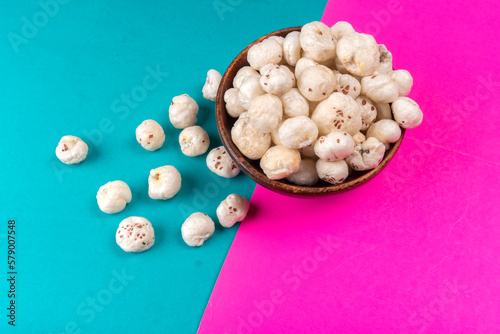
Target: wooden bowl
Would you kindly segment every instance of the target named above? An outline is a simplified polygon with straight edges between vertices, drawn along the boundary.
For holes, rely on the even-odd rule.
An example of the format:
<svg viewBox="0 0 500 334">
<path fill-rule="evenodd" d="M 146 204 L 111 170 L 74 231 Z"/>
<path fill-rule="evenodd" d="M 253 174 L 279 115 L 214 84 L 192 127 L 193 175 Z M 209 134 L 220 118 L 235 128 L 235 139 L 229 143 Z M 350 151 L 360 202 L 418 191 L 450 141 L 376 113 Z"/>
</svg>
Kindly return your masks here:
<svg viewBox="0 0 500 334">
<path fill-rule="evenodd" d="M 289 32 L 296 31 L 300 31 L 301 27 L 299 26 L 279 30 L 268 34 L 258 39 L 245 48 L 231 63 L 224 74 L 219 87 L 216 102 L 216 119 L 218 131 L 223 144 L 229 154 L 242 170 L 251 178 L 259 184 L 271 190 L 281 194 L 298 197 L 335 193 L 350 189 L 366 182 L 382 171 L 382 170 L 394 156 L 401 144 L 405 133 L 405 129 L 401 129 L 402 133 L 398 141 L 391 145 L 378 167 L 371 170 L 362 172 L 352 171 L 347 179 L 342 184 L 334 185 L 328 183 L 321 180 L 315 185 L 310 187 L 296 185 L 289 182 L 285 179 L 279 180 L 271 180 L 265 175 L 259 165 L 260 160 L 251 160 L 245 157 L 239 150 L 233 142 L 231 138 L 231 129 L 236 120 L 227 113 L 224 100 L 224 94 L 228 89 L 232 87 L 233 80 L 238 70 L 244 66 L 249 65 L 247 61 L 247 53 L 249 48 L 254 45 L 271 36 L 280 36 L 285 37 Z"/>
</svg>

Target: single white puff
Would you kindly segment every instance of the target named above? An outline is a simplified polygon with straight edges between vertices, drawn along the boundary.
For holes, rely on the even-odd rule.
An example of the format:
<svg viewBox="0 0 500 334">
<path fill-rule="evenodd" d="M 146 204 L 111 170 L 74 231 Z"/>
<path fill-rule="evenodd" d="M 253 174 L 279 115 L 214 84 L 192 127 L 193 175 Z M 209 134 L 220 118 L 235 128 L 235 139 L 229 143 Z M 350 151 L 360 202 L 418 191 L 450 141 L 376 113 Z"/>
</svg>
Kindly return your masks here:
<svg viewBox="0 0 500 334">
<path fill-rule="evenodd" d="M 346 132 L 342 132 L 334 131 L 325 136 L 319 137 L 315 144 L 314 149 L 317 156 L 321 159 L 328 161 L 334 161 L 343 159 L 352 154 L 354 150 L 355 145 L 354 138 Z"/>
<path fill-rule="evenodd" d="M 367 130 L 370 125 L 374 122 L 377 116 L 377 110 L 375 106 L 371 100 L 365 96 L 358 96 L 355 101 L 359 104 L 361 112 L 362 124 L 361 130 Z"/>
<path fill-rule="evenodd" d="M 111 181 L 100 187 L 96 196 L 98 205 L 101 211 L 111 214 L 121 212 L 125 207 L 130 202 L 132 198 L 132 194 L 130 188 L 125 182 L 121 181 Z"/>
<path fill-rule="evenodd" d="M 349 172 L 348 166 L 345 160 L 328 161 L 322 160 L 324 159 L 319 159 L 316 163 L 316 168 L 319 178 L 328 183 L 333 184 L 339 184 L 343 182 L 348 176 Z"/>
<path fill-rule="evenodd" d="M 393 102 L 391 106 L 395 121 L 402 127 L 407 129 L 416 127 L 420 125 L 423 119 L 423 114 L 419 106 L 413 99 L 406 97 L 400 97 L 395 101 Z"/>
<path fill-rule="evenodd" d="M 236 194 L 231 194 L 225 199 L 220 203 L 216 211 L 217 216 L 220 224 L 224 227 L 229 228 L 233 226 L 236 222 L 240 222 L 244 220 L 247 214 L 250 207 L 250 203 L 247 199 Z"/>
<path fill-rule="evenodd" d="M 142 217 L 137 217 L 133 216 L 125 219 L 120 223 L 116 233 L 116 242 L 125 252 L 142 252 L 151 248 L 155 241 L 154 234 L 154 230 L 151 223 L 146 219 Z"/>
<path fill-rule="evenodd" d="M 207 76 L 205 84 L 202 89 L 203 97 L 209 100 L 214 101 L 216 100 L 218 90 L 222 77 L 222 75 L 217 71 L 213 69 L 211 69 L 207 72 Z"/>
<path fill-rule="evenodd" d="M 271 137 L 269 133 L 264 133 L 258 130 L 250 124 L 248 112 L 244 112 L 234 124 L 231 130 L 231 138 L 243 155 L 252 160 L 260 159 L 271 145 Z"/>
<path fill-rule="evenodd" d="M 239 90 L 236 88 L 230 88 L 225 92 L 224 97 L 224 99 L 227 113 L 232 117 L 235 118 L 239 117 L 245 110 L 241 105 L 239 101 L 238 96 Z"/>
<path fill-rule="evenodd" d="M 312 120 L 317 124 L 319 131 L 319 135 L 323 136 L 328 134 L 332 131 L 344 131 L 352 135 L 353 135 L 360 131 L 362 123 L 360 107 L 356 101 L 350 96 L 338 92 L 334 92 L 325 100 L 320 103 L 315 109 L 311 117 Z"/>
<path fill-rule="evenodd" d="M 178 129 L 183 129 L 189 126 L 192 126 L 196 124 L 199 108 L 195 100 L 191 98 L 188 94 L 183 94 L 173 98 L 170 106 L 169 107 L 169 118 L 173 126 Z"/>
<path fill-rule="evenodd" d="M 384 144 L 379 141 L 374 137 L 370 137 L 365 141 L 357 145 L 356 146 L 353 153 L 348 157 L 346 159 L 347 164 L 354 170 L 359 171 L 363 171 L 375 168 L 379 165 L 383 158 L 385 153 L 385 148 Z"/>
<path fill-rule="evenodd" d="M 273 180 L 282 179 L 287 177 L 298 171 L 300 166 L 301 158 L 299 151 L 295 149 L 288 148 L 282 145 L 278 145 L 270 148 L 262 157 L 260 161 L 260 166 L 267 177 Z"/>
<path fill-rule="evenodd" d="M 214 173 L 222 177 L 229 178 L 235 177 L 239 174 L 240 170 L 239 168 L 227 152 L 224 146 L 219 146 L 219 147 L 212 149 L 209 153 L 206 158 L 207 167 Z"/>
<path fill-rule="evenodd" d="M 276 95 L 280 95 L 288 91 L 292 88 L 294 75 L 286 65 L 267 64 L 260 69 L 261 76 L 259 81 L 262 88 L 268 93 Z"/>
<path fill-rule="evenodd" d="M 233 87 L 239 89 L 244 78 L 250 75 L 258 75 L 260 74 L 256 70 L 249 66 L 244 66 L 238 70 L 233 80 Z"/>
<path fill-rule="evenodd" d="M 338 58 L 342 64 L 350 73 L 361 76 L 366 76 L 370 75 L 378 68 L 380 60 L 380 53 L 378 45 L 373 36 L 365 34 L 353 33 L 349 34 L 343 35 L 337 43 L 336 52 Z"/>
<path fill-rule="evenodd" d="M 260 75 L 251 75 L 244 77 L 239 89 L 238 96 L 239 103 L 245 110 L 249 109 L 251 103 L 255 97 L 262 95 L 266 93 L 262 88 L 260 84 Z"/>
<path fill-rule="evenodd" d="M 277 127 L 282 118 L 283 114 L 283 109 L 281 101 L 277 96 L 270 94 L 265 94 L 256 97 L 253 99 L 248 110 L 248 114 L 250 122 L 250 124 L 258 130 L 264 133 L 268 133 Z"/>
<path fill-rule="evenodd" d="M 203 213 L 199 212 L 195 212 L 188 217 L 182 225 L 181 230 L 182 237 L 186 244 L 193 247 L 196 246 L 201 246 L 212 235 L 215 230 L 215 225 L 212 219 L 207 215 Z"/>
<path fill-rule="evenodd" d="M 174 166 L 167 165 L 160 167 L 151 170 L 148 180 L 149 186 L 148 195 L 153 199 L 157 199 L 164 200 L 169 199 L 176 195 L 179 191 L 181 187 L 182 181 L 181 175 L 178 171 Z"/>
<path fill-rule="evenodd" d="M 355 33 L 355 31 L 351 24 L 347 22 L 344 21 L 340 21 L 336 23 L 330 28 L 332 33 L 333 38 L 337 41 L 345 35 L 353 33 Z"/>
<path fill-rule="evenodd" d="M 399 96 L 399 88 L 397 84 L 391 79 L 390 75 L 386 74 L 380 74 L 364 77 L 361 81 L 361 93 L 376 102 L 386 103 L 390 103 L 396 100 Z"/>
<path fill-rule="evenodd" d="M 297 62 L 301 56 L 300 31 L 293 31 L 288 34 L 285 38 L 283 44 L 283 56 L 286 62 L 291 66 L 295 66 Z"/>
<path fill-rule="evenodd" d="M 280 96 L 280 99 L 282 103 L 283 109 L 284 114 L 289 117 L 304 116 L 309 116 L 309 105 L 307 100 L 300 92 L 297 88 L 293 88 L 288 91 Z"/>
<path fill-rule="evenodd" d="M 383 119 L 372 124 L 368 129 L 366 136 L 367 138 L 371 137 L 375 137 L 377 139 L 386 146 L 386 149 L 389 148 L 389 144 L 396 142 L 400 138 L 401 134 L 401 129 L 399 125 L 393 120 Z"/>
<path fill-rule="evenodd" d="M 142 122 L 136 129 L 136 138 L 140 145 L 147 150 L 154 151 L 162 147 L 165 140 L 165 134 L 163 128 L 155 121 L 150 119 Z"/>
<path fill-rule="evenodd" d="M 297 79 L 297 86 L 303 96 L 310 101 L 319 101 L 324 99 L 330 95 L 337 87 L 337 83 L 332 70 L 325 66 L 321 65 L 313 65 L 305 68 Z"/>
<path fill-rule="evenodd" d="M 182 152 L 186 155 L 192 157 L 204 154 L 207 150 L 210 144 L 209 136 L 205 130 L 199 126 L 192 126 L 186 128 L 182 130 L 179 136 L 179 142 Z"/>
<path fill-rule="evenodd" d="M 323 61 L 335 58 L 335 40 L 329 27 L 321 22 L 316 21 L 307 24 L 302 27 L 300 35 L 300 44 L 303 50 L 309 54 L 311 58 L 317 61 Z"/>
<path fill-rule="evenodd" d="M 286 119 L 280 127 L 278 133 L 280 143 L 285 146 L 289 148 L 299 149 L 310 145 L 317 139 L 318 135 L 318 128 L 315 122 L 306 116 L 299 116 Z"/>
<path fill-rule="evenodd" d="M 399 96 L 407 96 L 410 92 L 413 85 L 413 79 L 409 71 L 403 70 L 395 70 L 390 73 L 390 76 L 392 80 L 396 83 L 399 89 Z"/>
<path fill-rule="evenodd" d="M 256 70 L 260 70 L 263 66 L 270 63 L 277 64 L 281 62 L 282 58 L 282 46 L 276 39 L 272 39 L 268 38 L 259 43 L 252 46 L 248 51 L 247 56 L 247 60 L 251 67 Z"/>
<path fill-rule="evenodd" d="M 79 137 L 67 135 L 62 137 L 58 144 L 56 148 L 56 155 L 60 161 L 66 164 L 76 164 L 82 162 L 86 158 L 88 151 L 88 147 L 86 143 L 81 139 Z"/>
<path fill-rule="evenodd" d="M 319 177 L 316 170 L 316 162 L 312 159 L 302 159 L 299 170 L 293 174 L 286 178 L 288 181 L 301 186 L 312 186 L 319 181 Z"/>
</svg>

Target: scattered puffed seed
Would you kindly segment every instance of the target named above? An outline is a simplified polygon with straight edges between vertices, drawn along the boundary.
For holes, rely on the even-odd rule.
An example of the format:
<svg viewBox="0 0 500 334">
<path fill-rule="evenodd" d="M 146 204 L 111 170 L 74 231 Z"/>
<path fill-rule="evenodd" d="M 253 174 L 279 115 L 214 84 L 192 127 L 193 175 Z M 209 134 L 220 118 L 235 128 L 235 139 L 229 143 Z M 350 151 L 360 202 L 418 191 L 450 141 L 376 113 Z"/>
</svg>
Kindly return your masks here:
<svg viewBox="0 0 500 334">
<path fill-rule="evenodd" d="M 207 72 L 207 76 L 205 84 L 202 89 L 203 97 L 209 100 L 214 101 L 216 100 L 218 90 L 220 82 L 221 82 L 222 76 L 219 72 L 213 69 L 212 69 Z"/>
<path fill-rule="evenodd" d="M 379 75 L 375 75 L 364 77 L 361 81 L 361 93 L 376 102 L 381 102 L 390 103 L 396 100 L 399 96 L 399 88 L 397 84 L 391 79 L 390 75 L 386 74 L 381 74 Z"/>
<path fill-rule="evenodd" d="M 380 60 L 380 54 L 378 45 L 373 36 L 365 34 L 351 33 L 342 36 L 337 44 L 336 53 L 343 66 L 351 73 L 355 75 L 364 76 L 370 75 L 378 68 Z"/>
<path fill-rule="evenodd" d="M 132 196 L 131 191 L 129 187 L 125 182 L 121 181 L 111 181 L 100 187 L 96 196 L 98 205 L 101 211 L 110 214 L 121 212 L 125 208 L 127 204 L 131 202 Z"/>
<path fill-rule="evenodd" d="M 227 152 L 224 146 L 220 146 L 211 150 L 206 158 L 206 162 L 209 169 L 216 174 L 222 177 L 229 178 L 235 177 L 239 174 L 240 170 L 239 168 Z"/>
<path fill-rule="evenodd" d="M 188 217 L 182 225 L 181 230 L 182 237 L 186 244 L 190 246 L 201 246 L 212 235 L 215 230 L 215 225 L 212 219 L 207 215 L 203 213 L 199 212 L 195 212 Z"/>
<path fill-rule="evenodd" d="M 56 155 L 58 159 L 62 162 L 66 164 L 77 164 L 81 162 L 86 158 L 88 151 L 88 147 L 86 143 L 81 139 L 79 137 L 67 135 L 62 137 L 58 144 L 56 148 Z"/>
<path fill-rule="evenodd" d="M 150 119 L 144 121 L 137 127 L 136 132 L 136 138 L 139 144 L 145 149 L 150 151 L 154 151 L 162 147 L 165 140 L 165 134 L 163 128 L 155 121 Z"/>
<path fill-rule="evenodd" d="M 278 132 L 279 140 L 283 145 L 289 148 L 298 149 L 311 145 L 318 137 L 318 128 L 316 123 L 306 116 L 299 116 L 286 119 L 280 127 Z"/>
<path fill-rule="evenodd" d="M 384 144 L 374 137 L 370 137 L 365 141 L 357 145 L 354 150 L 353 154 L 346 158 L 347 164 L 354 170 L 359 171 L 363 171 L 375 168 L 379 165 L 383 158 L 385 153 L 385 149 Z"/>
<path fill-rule="evenodd" d="M 252 160 L 260 159 L 269 148 L 271 144 L 271 137 L 269 133 L 264 133 L 258 130 L 250 124 L 249 119 L 248 112 L 244 112 L 234 124 L 231 130 L 231 138 L 243 155 Z"/>
<path fill-rule="evenodd" d="M 226 199 L 221 202 L 216 211 L 217 216 L 220 224 L 224 227 L 229 228 L 233 226 L 236 222 L 240 222 L 244 220 L 247 214 L 250 207 L 250 203 L 247 199 L 236 194 L 230 194 Z"/>
<path fill-rule="evenodd" d="M 401 134 L 401 129 L 397 123 L 393 120 L 384 119 L 376 122 L 370 126 L 367 132 L 366 137 L 374 137 L 378 139 L 382 143 L 386 146 L 386 149 L 388 149 L 390 143 L 394 143 L 400 138 Z"/>
<path fill-rule="evenodd" d="M 302 159 L 299 170 L 293 174 L 288 177 L 287 180 L 295 184 L 303 186 L 311 186 L 317 183 L 319 179 L 316 169 L 316 162 L 312 159 Z"/>
<path fill-rule="evenodd" d="M 197 116 L 199 108 L 195 100 L 191 98 L 188 94 L 183 94 L 173 98 L 170 106 L 169 107 L 169 117 L 170 121 L 175 128 L 179 129 L 183 129 L 189 126 L 195 125 L 197 121 Z"/>
<path fill-rule="evenodd" d="M 402 127 L 407 129 L 416 127 L 420 125 L 423 119 L 423 114 L 420 108 L 416 102 L 412 99 L 407 97 L 400 97 L 395 101 L 393 102 L 391 106 L 395 121 Z"/>
<path fill-rule="evenodd" d="M 248 110 L 248 114 L 250 123 L 253 127 L 261 132 L 266 133 L 270 132 L 277 127 L 282 118 L 283 114 L 283 110 L 281 100 L 277 96 L 270 94 L 265 94 L 256 97 L 253 99 Z"/>
<path fill-rule="evenodd" d="M 339 184 L 343 182 L 347 177 L 349 173 L 348 164 L 343 160 L 339 160 L 330 162 L 320 159 L 316 163 L 316 168 L 319 178 L 329 183 L 334 184 Z"/>
<path fill-rule="evenodd" d="M 299 150 L 288 148 L 282 145 L 276 145 L 267 150 L 260 161 L 260 166 L 267 177 L 273 180 L 282 179 L 287 177 L 298 171 L 301 161 Z"/>
<path fill-rule="evenodd" d="M 179 142 L 182 152 L 186 155 L 192 157 L 200 155 L 205 153 L 209 146 L 210 142 L 209 137 L 207 133 L 204 129 L 199 126 L 192 126 L 186 128 L 182 130 L 179 136 Z"/>
<path fill-rule="evenodd" d="M 353 153 L 355 145 L 354 138 L 346 132 L 338 132 L 334 131 L 325 136 L 320 137 L 315 143 L 314 150 L 317 156 L 321 159 L 328 161 L 334 161 L 343 159 L 347 157 Z"/>
<path fill-rule="evenodd" d="M 177 169 L 173 166 L 168 165 L 160 167 L 151 170 L 148 180 L 149 188 L 148 193 L 150 198 L 164 200 L 169 199 L 176 195 L 179 191 L 181 187 L 182 179 L 180 174 Z"/>
<path fill-rule="evenodd" d="M 154 230 L 151 223 L 146 218 L 133 216 L 125 219 L 120 223 L 116 233 L 116 242 L 125 252 L 142 252 L 151 248 L 155 241 L 154 234 Z"/>
</svg>

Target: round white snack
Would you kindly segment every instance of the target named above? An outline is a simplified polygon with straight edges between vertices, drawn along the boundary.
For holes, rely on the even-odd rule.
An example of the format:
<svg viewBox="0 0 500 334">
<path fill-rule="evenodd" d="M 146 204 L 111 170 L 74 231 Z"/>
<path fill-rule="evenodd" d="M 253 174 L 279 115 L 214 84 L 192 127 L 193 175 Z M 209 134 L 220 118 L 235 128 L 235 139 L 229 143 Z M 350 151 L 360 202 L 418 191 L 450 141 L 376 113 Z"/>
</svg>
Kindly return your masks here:
<svg viewBox="0 0 500 334">
<path fill-rule="evenodd" d="M 238 94 L 239 90 L 236 88 L 230 88 L 225 92 L 224 97 L 224 99 L 227 113 L 232 117 L 235 118 L 239 117 L 245 110 L 241 105 L 238 98 Z"/>
<path fill-rule="evenodd" d="M 366 138 L 364 134 L 360 132 L 359 132 L 352 136 L 352 137 L 356 145 L 360 144 L 366 140 Z"/>
<path fill-rule="evenodd" d="M 271 145 L 271 137 L 269 133 L 264 133 L 258 130 L 250 124 L 249 119 L 248 112 L 241 114 L 238 120 L 234 124 L 231 130 L 231 138 L 243 155 L 252 160 L 260 159 Z"/>
<path fill-rule="evenodd" d="M 130 202 L 132 198 L 132 194 L 130 189 L 126 183 L 122 181 L 111 181 L 100 187 L 96 196 L 98 205 L 101 211 L 111 214 L 121 212 L 125 207 Z"/>
<path fill-rule="evenodd" d="M 68 135 L 62 137 L 58 144 L 56 148 L 56 155 L 58 159 L 62 162 L 66 164 L 76 164 L 82 162 L 86 158 L 88 151 L 88 147 L 86 143 L 80 138 L 75 136 Z"/>
<path fill-rule="evenodd" d="M 216 100 L 218 90 L 222 77 L 222 75 L 217 71 L 213 69 L 211 69 L 207 72 L 207 76 L 205 84 L 202 89 L 203 97 L 209 100 L 214 101 Z"/>
<path fill-rule="evenodd" d="M 333 131 L 326 136 L 319 137 L 315 144 L 314 149 L 317 156 L 321 159 L 328 161 L 334 161 L 343 159 L 352 154 L 355 146 L 355 142 L 351 135 L 346 132 Z"/>
<path fill-rule="evenodd" d="M 386 47 L 384 44 L 379 44 L 380 60 L 379 66 L 375 72 L 372 74 L 388 74 L 393 71 L 393 67 L 392 62 L 393 59 L 392 54 Z"/>
<path fill-rule="evenodd" d="M 133 216 L 125 219 L 120 223 L 116 233 L 116 242 L 125 252 L 142 252 L 151 248 L 155 242 L 154 231 L 151 223 L 146 218 Z"/>
<path fill-rule="evenodd" d="M 306 116 L 299 116 L 286 119 L 280 127 L 278 132 L 279 140 L 281 144 L 289 148 L 298 149 L 311 145 L 318 137 L 318 128 L 315 122 Z"/>
<path fill-rule="evenodd" d="M 396 83 L 399 89 L 399 96 L 407 96 L 410 92 L 413 85 L 413 79 L 411 75 L 408 71 L 404 70 L 395 70 L 390 73 L 390 76 L 392 80 Z"/>
<path fill-rule="evenodd" d="M 209 137 L 207 133 L 204 129 L 199 126 L 192 126 L 186 128 L 182 130 L 179 136 L 179 142 L 182 152 L 186 155 L 192 157 L 200 155 L 205 153 L 209 146 L 210 142 Z"/>
<path fill-rule="evenodd" d="M 389 103 L 381 103 L 373 101 L 372 102 L 375 107 L 377 111 L 377 116 L 375 120 L 376 121 L 378 121 L 384 119 L 392 119 L 392 116 L 391 107 Z"/>
<path fill-rule="evenodd" d="M 351 75 L 347 74 L 343 74 L 339 73 L 340 74 L 336 76 L 337 82 L 337 90 L 345 95 L 349 95 L 353 98 L 355 98 L 359 96 L 361 92 L 361 85 L 359 81 Z"/>
<path fill-rule="evenodd" d="M 243 221 L 247 214 L 250 207 L 250 203 L 247 199 L 236 194 L 231 194 L 222 201 L 219 205 L 216 211 L 217 216 L 220 224 L 224 227 L 229 228 L 233 226 L 237 222 Z"/>
<path fill-rule="evenodd" d="M 288 91 L 280 96 L 280 99 L 282 103 L 283 109 L 284 114 L 289 117 L 304 116 L 309 116 L 309 104 L 307 100 L 300 92 L 297 88 L 293 88 Z"/>
<path fill-rule="evenodd" d="M 344 160 L 330 161 L 326 161 L 320 158 L 316 163 L 316 168 L 319 178 L 329 183 L 334 184 L 339 184 L 343 182 L 347 178 L 349 173 L 349 169 L 347 164 Z"/>
<path fill-rule="evenodd" d="M 148 180 L 149 186 L 148 195 L 153 199 L 159 199 L 164 200 L 169 199 L 175 196 L 179 191 L 181 187 L 182 181 L 181 175 L 178 171 L 174 166 L 167 165 L 160 167 L 151 170 Z"/>
<path fill-rule="evenodd" d="M 267 64 L 260 69 L 261 76 L 259 81 L 262 88 L 268 93 L 276 95 L 280 95 L 288 91 L 292 88 L 293 84 L 292 78 L 295 77 L 288 67 L 283 65 Z"/>
<path fill-rule="evenodd" d="M 169 117 L 170 121 L 175 128 L 179 129 L 183 129 L 189 126 L 195 125 L 197 121 L 197 116 L 199 108 L 195 100 L 191 98 L 188 94 L 183 94 L 173 98 L 170 106 L 169 107 Z"/>
<path fill-rule="evenodd" d="M 139 143 L 145 149 L 150 151 L 154 151 L 162 147 L 165 140 L 165 134 L 163 128 L 155 121 L 150 119 L 142 122 L 136 129 L 136 138 Z"/>
<path fill-rule="evenodd" d="M 311 117 L 311 118 L 318 126 L 320 136 L 326 135 L 333 131 L 343 131 L 348 133 L 352 136 L 361 130 L 362 123 L 360 106 L 350 95 L 345 95 L 339 92 L 334 92 L 325 100 L 320 103 L 315 109 Z"/>
<path fill-rule="evenodd" d="M 214 233 L 215 229 L 215 225 L 212 219 L 207 215 L 203 213 L 199 212 L 195 212 L 188 217 L 182 225 L 181 230 L 182 237 L 185 242 L 188 246 L 200 246 Z"/>
<path fill-rule="evenodd" d="M 304 69 L 299 77 L 297 77 L 297 86 L 301 94 L 310 101 L 319 101 L 324 99 L 330 95 L 337 87 L 337 83 L 332 70 L 325 66 L 321 65 L 317 65 L 313 66 L 310 66 Z"/>
<path fill-rule="evenodd" d="M 303 186 L 311 186 L 315 184 L 319 181 L 319 177 L 316 170 L 316 162 L 312 159 L 302 159 L 299 170 L 293 174 L 288 177 L 287 180 L 295 184 Z"/>
<path fill-rule="evenodd" d="M 288 65 L 295 66 L 301 56 L 300 33 L 299 31 L 293 31 L 288 34 L 284 39 L 283 46 L 283 56 Z"/>
<path fill-rule="evenodd" d="M 209 170 L 218 175 L 225 178 L 231 178 L 237 176 L 241 170 L 239 168 L 227 152 L 224 146 L 219 146 L 219 147 L 212 149 L 207 156 L 206 159 L 207 166 Z"/>
<path fill-rule="evenodd" d="M 336 51 L 337 56 L 343 65 L 350 73 L 361 76 L 366 76 L 370 75 L 378 68 L 380 60 L 380 54 L 378 45 L 373 36 L 365 34 L 353 33 L 341 36 L 343 37 L 338 41 Z"/>
<path fill-rule="evenodd" d="M 256 129 L 264 133 L 268 133 L 277 127 L 282 118 L 283 114 L 283 109 L 281 101 L 277 96 L 270 94 L 265 94 L 256 97 L 253 99 L 248 110 L 248 114 L 251 125 Z"/>
<path fill-rule="evenodd" d="M 275 180 L 285 178 L 298 171 L 301 161 L 299 150 L 288 148 L 282 145 L 278 145 L 272 147 L 265 153 L 260 161 L 260 166 L 268 178 Z"/>
<path fill-rule="evenodd" d="M 260 74 L 256 70 L 249 66 L 244 66 L 238 70 L 233 80 L 233 87 L 239 89 L 244 78 L 250 75 L 258 75 Z"/>
<path fill-rule="evenodd" d="M 362 124 L 361 130 L 367 130 L 370 125 L 374 122 L 377 116 L 377 110 L 372 101 L 365 96 L 360 96 L 356 98 L 356 102 L 358 103 L 361 108 L 361 112 Z"/>
<path fill-rule="evenodd" d="M 315 160 L 315 162 L 318 158 L 315 153 L 314 151 L 314 147 L 317 140 L 310 145 L 299 149 L 299 151 L 301 155 L 301 157 L 305 158 L 309 158 Z"/>
<path fill-rule="evenodd" d="M 406 97 L 400 97 L 392 103 L 392 110 L 394 117 L 395 121 L 402 127 L 407 129 L 410 128 L 414 128 L 420 125 L 423 119 L 423 114 L 419 106 L 413 99 Z"/>
<path fill-rule="evenodd" d="M 272 39 L 268 38 L 259 43 L 252 46 L 248 51 L 247 56 L 247 60 L 251 67 L 256 70 L 260 70 L 263 66 L 270 63 L 277 64 L 281 62 L 282 58 L 282 46 L 276 39 Z"/>
<path fill-rule="evenodd" d="M 262 95 L 266 93 L 262 88 L 259 81 L 260 79 L 260 75 L 249 75 L 244 78 L 241 83 L 238 95 L 238 99 L 241 106 L 246 110 L 248 110 L 253 99 L 258 96 Z"/>
<path fill-rule="evenodd" d="M 386 149 L 389 148 L 389 144 L 396 142 L 400 138 L 401 134 L 401 128 L 394 120 L 384 119 L 379 121 L 378 121 L 371 125 L 368 130 L 366 136 L 367 138 L 374 137 L 386 146 Z"/>
<path fill-rule="evenodd" d="M 295 67 L 295 71 L 294 73 L 296 78 L 300 77 L 300 76 L 305 69 L 311 66 L 319 65 L 317 62 L 310 58 L 306 57 L 301 57 L 297 62 Z"/>
<path fill-rule="evenodd" d="M 399 96 L 399 88 L 397 84 L 391 79 L 390 75 L 386 74 L 381 74 L 379 75 L 375 75 L 364 77 L 361 81 L 362 94 L 365 95 L 372 100 L 376 102 L 390 103 L 396 100 Z"/>
<path fill-rule="evenodd" d="M 335 41 L 330 28 L 323 23 L 322 22 L 314 21 L 303 26 L 300 35 L 300 44 L 303 50 L 309 54 L 314 60 L 321 61 L 335 58 Z"/>
<path fill-rule="evenodd" d="M 341 39 L 343 36 L 348 34 L 355 33 L 355 31 L 351 24 L 347 22 L 343 21 L 340 21 L 336 23 L 330 28 L 333 38 L 337 41 Z"/>
<path fill-rule="evenodd" d="M 384 144 L 379 141 L 375 137 L 371 137 L 362 143 L 357 145 L 354 150 L 353 154 L 346 158 L 346 163 L 354 170 L 359 171 L 363 171 L 367 170 L 372 169 L 378 166 L 382 160 L 385 152 L 385 148 Z"/>
</svg>

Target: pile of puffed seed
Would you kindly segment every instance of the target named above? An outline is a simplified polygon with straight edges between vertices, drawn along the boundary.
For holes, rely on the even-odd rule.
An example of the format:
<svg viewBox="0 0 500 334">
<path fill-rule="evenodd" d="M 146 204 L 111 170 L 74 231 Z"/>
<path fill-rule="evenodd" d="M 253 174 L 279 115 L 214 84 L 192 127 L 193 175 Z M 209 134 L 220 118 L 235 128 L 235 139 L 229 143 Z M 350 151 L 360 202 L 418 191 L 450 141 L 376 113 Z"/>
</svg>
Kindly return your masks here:
<svg viewBox="0 0 500 334">
<path fill-rule="evenodd" d="M 179 136 L 179 142 L 181 150 L 185 155 L 190 157 L 202 155 L 208 150 L 210 142 L 207 132 L 202 128 L 196 125 L 199 108 L 195 100 L 186 94 L 173 97 L 169 110 L 169 118 L 173 126 L 178 129 L 182 129 Z M 151 223 L 146 218 L 133 216 L 125 219 L 120 223 L 116 235 L 116 243 L 127 252 L 140 252 L 148 250 L 154 243 L 154 230 Z M 153 199 L 167 200 L 175 196 L 180 190 L 182 181 L 180 173 L 174 166 L 166 165 L 151 170 L 148 181 L 149 185 L 148 195 Z M 110 214 L 121 212 L 132 199 L 132 193 L 128 185 L 122 181 L 111 181 L 100 187 L 97 194 L 97 203 L 101 211 Z M 181 228 L 182 238 L 188 246 L 200 246 L 215 232 L 215 225 L 213 221 L 207 214 L 200 212 L 195 212 L 186 219 Z M 231 194 L 219 204 L 216 212 L 219 222 L 223 227 L 230 228 L 237 222 L 241 222 L 246 216 L 250 206 L 248 199 L 235 194 Z M 74 136 L 63 136 L 56 149 L 56 155 L 65 164 L 76 164 L 85 160 L 88 152 L 88 145 L 81 139 Z M 207 154 L 206 161 L 208 168 L 217 175 L 227 178 L 232 178 L 239 174 L 240 170 L 222 145 L 213 149 Z M 165 141 L 165 134 L 163 129 L 156 121 L 149 119 L 141 123 L 136 130 L 136 138 L 140 145 L 147 150 L 154 151 L 162 147 Z M 207 79 L 202 90 L 203 96 L 214 102 L 221 79 L 221 74 L 213 69 L 207 72 Z"/>
<path fill-rule="evenodd" d="M 365 171 L 378 167 L 387 149 L 401 137 L 401 128 L 413 128 L 421 124 L 424 115 L 415 101 L 407 97 L 413 84 L 413 78 L 407 70 L 393 70 L 392 55 L 383 44 L 377 44 L 373 36 L 356 32 L 348 22 L 338 22 L 330 28 L 319 21 L 305 24 L 300 31 L 291 32 L 284 37 L 272 36 L 251 47 L 246 55 L 249 66 L 242 67 L 234 77 L 233 86 L 225 92 L 224 98 L 228 114 L 237 119 L 231 131 L 232 140 L 244 156 L 252 160 L 260 159 L 260 167 L 269 179 L 286 179 L 290 182 L 302 186 L 314 186 L 320 179 L 331 184 L 339 184 L 345 181 L 351 171 Z"/>
</svg>

